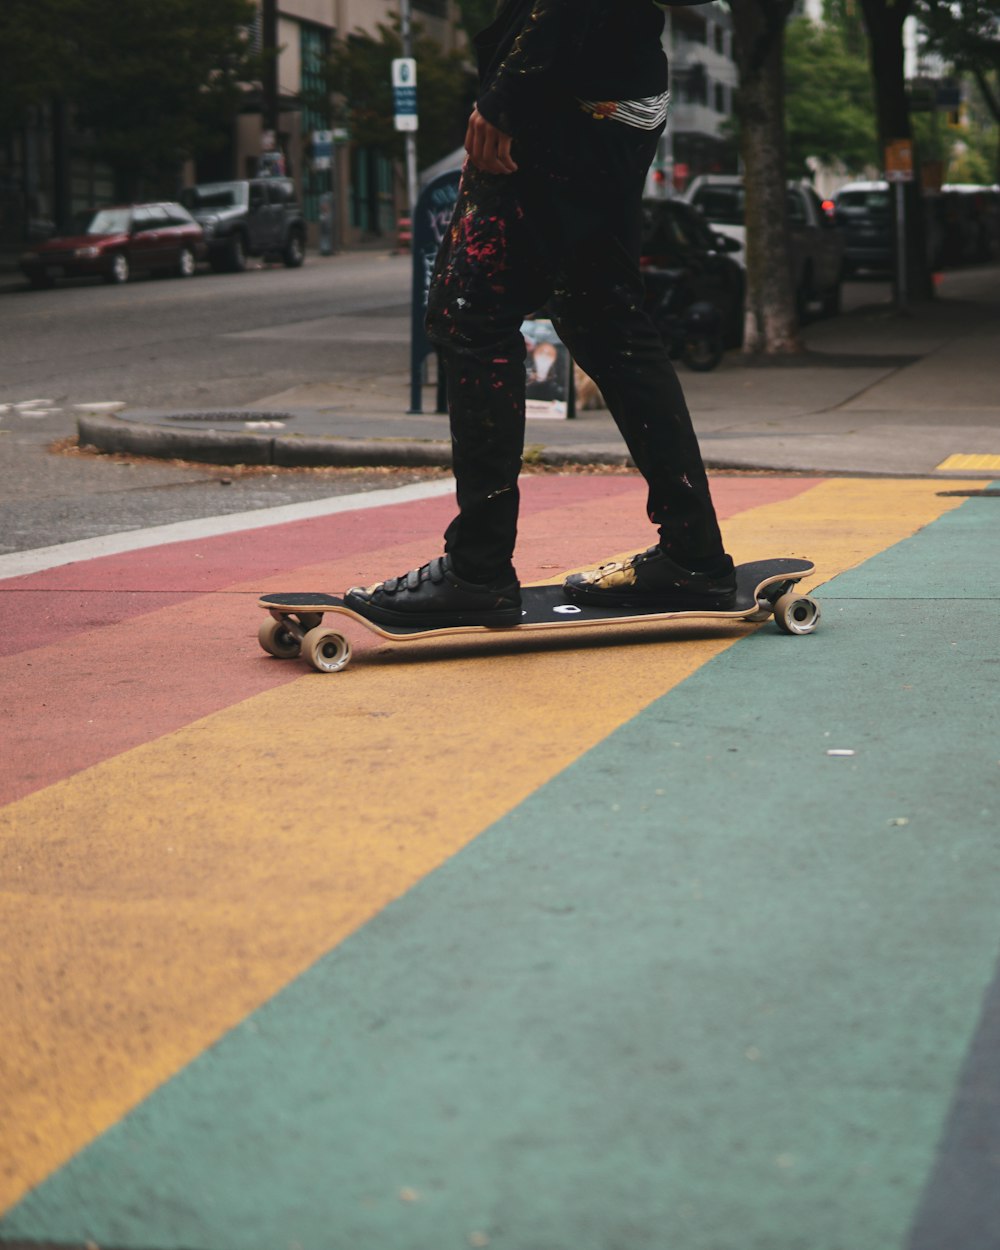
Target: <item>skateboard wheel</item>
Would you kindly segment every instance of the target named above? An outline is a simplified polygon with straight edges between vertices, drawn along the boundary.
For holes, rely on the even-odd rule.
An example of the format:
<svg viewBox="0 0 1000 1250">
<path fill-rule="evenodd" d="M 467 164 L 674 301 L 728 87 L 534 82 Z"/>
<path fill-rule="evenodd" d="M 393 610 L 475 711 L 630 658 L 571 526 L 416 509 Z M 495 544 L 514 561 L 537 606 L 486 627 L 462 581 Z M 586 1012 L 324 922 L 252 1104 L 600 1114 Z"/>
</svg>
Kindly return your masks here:
<svg viewBox="0 0 1000 1250">
<path fill-rule="evenodd" d="M 287 627 L 283 621 L 268 617 L 261 625 L 258 632 L 258 641 L 264 651 L 279 659 L 293 659 L 299 656 L 301 649 L 301 642 Z"/>
<path fill-rule="evenodd" d="M 817 627 L 820 617 L 820 606 L 809 597 L 788 592 L 779 597 L 774 606 L 774 617 L 779 629 L 789 634 L 802 635 L 813 632 Z"/>
<path fill-rule="evenodd" d="M 771 605 L 765 600 L 759 600 L 757 609 L 753 614 L 749 615 L 745 618 L 749 623 L 761 623 L 768 620 L 773 614 Z"/>
<path fill-rule="evenodd" d="M 305 658 L 320 672 L 336 672 L 345 668 L 351 657 L 351 647 L 347 638 L 329 628 L 315 627 L 306 634 L 302 642 L 302 651 Z"/>
</svg>

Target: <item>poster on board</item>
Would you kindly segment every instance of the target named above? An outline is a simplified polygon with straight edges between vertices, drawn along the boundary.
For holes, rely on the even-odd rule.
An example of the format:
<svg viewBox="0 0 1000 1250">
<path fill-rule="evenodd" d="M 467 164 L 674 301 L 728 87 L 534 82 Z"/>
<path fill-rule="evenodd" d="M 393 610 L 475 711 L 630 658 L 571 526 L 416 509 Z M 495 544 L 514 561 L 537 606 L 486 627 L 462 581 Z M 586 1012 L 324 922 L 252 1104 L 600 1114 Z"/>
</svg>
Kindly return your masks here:
<svg viewBox="0 0 1000 1250">
<path fill-rule="evenodd" d="M 571 415 L 571 397 L 573 382 L 573 363 L 569 351 L 559 338 L 550 320 L 542 319 L 526 320 L 521 327 L 526 347 L 526 417 L 531 418 L 565 419 Z"/>
</svg>

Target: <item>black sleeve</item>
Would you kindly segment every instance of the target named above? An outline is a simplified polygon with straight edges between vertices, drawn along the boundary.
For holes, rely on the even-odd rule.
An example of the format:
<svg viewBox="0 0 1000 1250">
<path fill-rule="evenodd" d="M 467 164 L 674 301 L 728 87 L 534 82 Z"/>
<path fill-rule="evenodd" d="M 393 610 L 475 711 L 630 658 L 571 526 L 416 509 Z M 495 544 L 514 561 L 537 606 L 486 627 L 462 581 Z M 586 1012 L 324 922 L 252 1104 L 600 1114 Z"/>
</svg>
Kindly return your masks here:
<svg viewBox="0 0 1000 1250">
<path fill-rule="evenodd" d="M 514 117 L 518 115 L 518 103 L 548 75 L 558 75 L 561 68 L 571 58 L 583 39 L 595 13 L 608 0 L 535 0 L 528 18 L 499 67 L 485 86 L 477 102 L 478 111 L 489 122 L 507 133 L 512 133 Z"/>
</svg>

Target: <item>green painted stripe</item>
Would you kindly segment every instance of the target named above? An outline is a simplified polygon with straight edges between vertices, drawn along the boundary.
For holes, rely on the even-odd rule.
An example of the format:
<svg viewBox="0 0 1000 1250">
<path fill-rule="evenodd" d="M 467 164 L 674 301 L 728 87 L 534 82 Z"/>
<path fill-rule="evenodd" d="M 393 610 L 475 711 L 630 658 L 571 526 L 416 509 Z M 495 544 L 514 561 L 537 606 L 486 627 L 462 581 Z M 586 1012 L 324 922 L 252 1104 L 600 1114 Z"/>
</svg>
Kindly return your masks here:
<svg viewBox="0 0 1000 1250">
<path fill-rule="evenodd" d="M 825 589 L 826 623 L 808 639 L 779 639 L 766 628 L 731 648 L 609 738 L 372 921 L 37 1189 L 0 1224 L 0 1236 L 79 1244 L 219 1250 L 440 1250 L 478 1244 L 540 1250 L 896 1250 L 934 1202 L 937 1229 L 955 1227 L 945 1187 L 925 1186 L 992 974 L 997 946 L 997 786 L 1000 755 L 995 604 L 963 608 L 933 597 L 958 568 L 999 567 L 993 508 L 972 502 Z"/>
</svg>

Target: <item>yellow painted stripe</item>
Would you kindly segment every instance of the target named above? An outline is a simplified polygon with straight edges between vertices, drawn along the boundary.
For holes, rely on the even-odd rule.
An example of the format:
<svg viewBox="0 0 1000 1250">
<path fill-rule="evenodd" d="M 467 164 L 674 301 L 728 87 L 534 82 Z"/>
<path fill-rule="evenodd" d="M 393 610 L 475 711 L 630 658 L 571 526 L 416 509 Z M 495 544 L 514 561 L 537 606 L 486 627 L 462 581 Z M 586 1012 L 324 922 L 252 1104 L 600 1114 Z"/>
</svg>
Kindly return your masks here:
<svg viewBox="0 0 1000 1250">
<path fill-rule="evenodd" d="M 962 470 L 982 472 L 1000 471 L 1000 455 L 994 454 L 952 454 L 937 466 L 937 471 L 951 471 Z"/>
<path fill-rule="evenodd" d="M 684 645 L 650 645 L 663 631 L 639 629 L 577 637 L 477 638 L 382 648 L 336 677 L 313 674 L 218 713 L 30 796 L 0 812 L 0 980 L 4 1043 L 0 1051 L 0 1209 L 9 1205 L 330 948 L 588 749 L 741 636 L 723 625 L 673 627 Z M 961 502 L 936 496 L 934 482 L 832 481 L 787 501 L 744 512 L 726 524 L 727 542 L 739 558 L 798 553 L 814 559 L 827 578 L 882 550 Z M 784 646 L 821 645 L 775 636 L 775 661 Z"/>
</svg>

